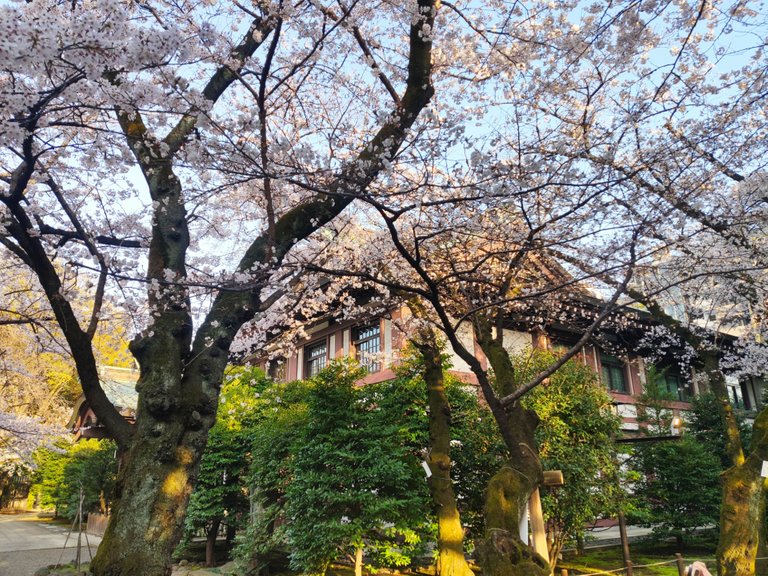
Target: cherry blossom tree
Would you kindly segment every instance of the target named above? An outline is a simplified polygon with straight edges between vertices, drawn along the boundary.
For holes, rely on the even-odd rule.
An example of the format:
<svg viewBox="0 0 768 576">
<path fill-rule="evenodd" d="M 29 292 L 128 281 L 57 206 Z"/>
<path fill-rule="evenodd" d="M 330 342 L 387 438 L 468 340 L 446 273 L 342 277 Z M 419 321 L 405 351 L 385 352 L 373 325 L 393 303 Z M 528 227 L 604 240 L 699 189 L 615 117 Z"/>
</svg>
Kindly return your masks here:
<svg viewBox="0 0 768 576">
<path fill-rule="evenodd" d="M 187 502 L 216 409 L 218 393 L 230 343 L 243 323 L 265 308 L 281 287 L 275 272 L 290 249 L 333 218 L 393 160 L 432 94 L 431 46 L 436 8 L 426 0 L 403 7 L 273 3 L 219 5 L 33 2 L 3 7 L 1 143 L 3 147 L 2 242 L 5 251 L 33 271 L 70 349 L 85 396 L 122 451 L 117 505 L 91 571 L 100 575 L 169 573 L 170 555 L 180 535 Z M 139 332 L 130 348 L 141 368 L 137 424 L 126 423 L 99 386 L 93 340 L 102 316 L 104 298 L 117 295 L 134 315 Z M 61 273 L 65 265 L 92 279 L 93 307 L 85 314 L 74 307 Z"/>
<path fill-rule="evenodd" d="M 765 108 L 760 105 L 766 69 L 764 16 L 744 4 L 704 2 L 669 4 L 647 3 L 585 6 L 583 12 L 548 24 L 562 27 L 538 50 L 535 64 L 521 55 L 520 33 L 479 23 L 462 6 L 447 5 L 480 40 L 477 49 L 488 54 L 465 87 L 477 105 L 467 109 L 462 101 L 441 108 L 430 156 L 414 151 L 409 171 L 400 170 L 366 190 L 365 200 L 388 233 L 354 231 L 350 237 L 365 238 L 369 259 L 350 264 L 349 235 L 336 256 L 318 250 L 308 255 L 315 268 L 327 274 L 377 283 L 394 294 L 412 294 L 428 302 L 456 352 L 473 371 L 513 453 L 506 479 L 499 477 L 487 494 L 516 494 L 518 506 L 498 501 L 488 508 L 513 510 L 508 516 L 491 518 L 485 569 L 492 573 L 512 555 L 536 563 L 514 535 L 521 506 L 540 477 L 532 437 L 536 417 L 515 410 L 521 395 L 547 379 L 558 363 L 523 386 L 504 387 L 514 370 L 505 351 L 502 327 L 517 315 L 531 326 L 574 320 L 573 307 L 590 296 L 577 287 L 587 281 L 602 292 L 606 302 L 583 327 L 585 336 L 566 356 L 571 355 L 607 321 L 619 327 L 624 320 L 611 310 L 637 270 L 656 266 L 665 254 L 682 254 L 673 264 L 681 278 L 665 277 L 663 284 L 631 296 L 645 303 L 676 288 L 696 294 L 696 278 L 751 277 L 745 286 L 759 294 L 765 259 L 752 248 L 730 263 L 733 247 L 755 246 L 748 238 L 761 235 L 763 196 L 755 190 L 734 194 L 733 180 L 743 181 L 737 170 L 759 172 L 764 164 Z M 726 533 L 720 554 L 721 569 L 730 574 L 754 573 L 743 548 L 761 540 L 744 534 L 747 522 L 757 530 L 760 520 L 731 512 L 723 522 Z M 461 337 L 470 324 L 486 364 Z M 760 316 L 765 305 L 761 295 L 740 310 Z M 720 253 L 700 249 L 713 239 L 715 233 Z M 511 569 L 532 575 L 538 568 L 529 564 Z M 457 67 L 467 62 L 461 52 L 449 62 Z M 571 274 L 559 275 L 553 261 L 563 263 Z M 533 479 L 524 486 L 512 476 Z M 764 498 L 756 492 L 754 511 Z"/>
</svg>

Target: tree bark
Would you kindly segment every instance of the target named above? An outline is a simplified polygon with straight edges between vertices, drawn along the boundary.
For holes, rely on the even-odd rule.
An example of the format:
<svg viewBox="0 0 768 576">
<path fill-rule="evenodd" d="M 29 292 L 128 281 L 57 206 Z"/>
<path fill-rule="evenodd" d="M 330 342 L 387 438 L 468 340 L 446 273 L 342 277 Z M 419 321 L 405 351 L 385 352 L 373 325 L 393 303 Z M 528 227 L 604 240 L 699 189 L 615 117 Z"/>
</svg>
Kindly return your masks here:
<svg viewBox="0 0 768 576">
<path fill-rule="evenodd" d="M 207 532 L 206 537 L 206 552 L 205 567 L 214 567 L 216 562 L 215 555 L 215 549 L 219 528 L 221 523 L 220 519 L 216 519 Z"/>
<path fill-rule="evenodd" d="M 421 332 L 416 343 L 424 362 L 424 377 L 426 384 L 429 409 L 429 429 L 430 455 L 428 461 L 432 474 L 428 481 L 437 516 L 438 530 L 437 542 L 438 552 L 436 571 L 437 576 L 474 576 L 464 555 L 464 531 L 462 526 L 451 477 L 450 441 L 451 437 L 451 412 L 445 390 L 444 377 L 441 354 L 433 332 L 425 330 Z"/>
<path fill-rule="evenodd" d="M 760 476 L 763 459 L 768 459 L 768 410 L 764 409 L 758 415 L 753 426 L 753 433 L 749 456 L 745 457 L 738 424 L 727 394 L 725 379 L 719 368 L 717 356 L 711 351 L 701 352 L 711 391 L 718 398 L 721 408 L 721 417 L 726 438 L 726 450 L 733 465 L 721 475 L 722 495 L 720 515 L 720 535 L 716 554 L 719 576 L 743 576 L 768 573 L 766 562 L 756 564 L 756 559 L 765 548 L 765 479 Z"/>
<path fill-rule="evenodd" d="M 761 476 L 762 461 L 768 460 L 768 409 L 764 408 L 758 415 L 753 426 L 752 440 L 749 457 L 744 458 L 743 452 L 734 453 L 733 466 L 724 472 L 721 477 L 723 493 L 720 520 L 720 537 L 717 550 L 718 572 L 721 576 L 745 576 L 754 574 L 763 575 L 768 574 L 768 562 L 756 562 L 756 558 L 765 556 L 766 546 L 765 523 L 765 509 L 766 479 Z M 724 414 L 730 414 L 733 421 L 732 425 L 739 431 L 732 416 L 732 408 L 725 398 L 724 404 Z"/>
<path fill-rule="evenodd" d="M 143 441 L 136 443 L 127 456 L 117 482 L 119 492 L 109 523 L 98 552 L 91 565 L 91 571 L 99 576 L 168 575 L 171 571 L 169 559 L 181 536 L 187 503 L 197 471 L 197 467 L 205 442 L 205 435 L 201 429 L 196 442 L 182 443 L 179 439 L 184 437 L 185 418 L 180 414 L 173 414 L 165 421 L 156 421 L 150 425 L 146 417 L 142 424 L 152 429 L 156 434 L 141 434 Z"/>
<path fill-rule="evenodd" d="M 519 538 L 519 523 L 525 513 L 527 503 L 531 493 L 539 484 L 538 477 L 541 473 L 541 465 L 536 454 L 527 453 L 527 441 L 491 479 L 486 489 L 486 498 L 484 510 L 485 536 L 478 548 L 480 559 L 484 574 L 496 576 L 543 576 L 551 574 L 547 560 L 535 553 L 533 549 Z M 530 428 L 524 421 L 526 417 L 519 405 L 515 410 L 517 418 L 512 418 L 512 422 L 520 422 L 523 427 Z"/>
<path fill-rule="evenodd" d="M 760 476 L 760 460 L 750 458 L 742 466 L 735 466 L 724 472 L 722 477 L 723 489 L 723 500 L 721 505 L 720 528 L 720 537 L 717 550 L 718 573 L 722 576 L 747 576 L 757 574 L 766 574 L 765 561 L 758 564 L 756 559 L 764 548 L 762 526 L 765 522 L 765 479 Z"/>
<path fill-rule="evenodd" d="M 478 547 L 479 556 L 484 574 L 496 576 L 548 576 L 551 572 L 548 560 L 536 553 L 519 535 L 519 525 L 526 510 L 526 505 L 534 489 L 538 488 L 544 477 L 535 437 L 535 432 L 539 422 L 538 415 L 515 402 L 501 410 L 491 408 L 503 434 L 510 456 L 508 462 L 491 479 L 486 490 L 484 514 L 486 532 L 483 540 Z M 499 329 L 493 338 L 490 324 L 478 317 L 475 322 L 475 332 L 477 340 L 488 360 L 496 378 L 496 387 L 502 397 L 510 394 L 515 390 L 514 368 L 507 352 L 503 346 L 503 333 Z"/>
</svg>

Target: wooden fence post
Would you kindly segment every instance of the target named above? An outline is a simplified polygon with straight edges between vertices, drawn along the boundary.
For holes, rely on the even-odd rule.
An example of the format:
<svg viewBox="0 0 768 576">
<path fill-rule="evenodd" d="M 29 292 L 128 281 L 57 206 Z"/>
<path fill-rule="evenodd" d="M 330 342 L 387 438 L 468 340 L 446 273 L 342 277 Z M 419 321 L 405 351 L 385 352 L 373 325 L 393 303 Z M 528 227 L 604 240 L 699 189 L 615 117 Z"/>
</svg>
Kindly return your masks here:
<svg viewBox="0 0 768 576">
<path fill-rule="evenodd" d="M 681 554 L 680 553 L 676 553 L 675 555 L 678 572 L 679 576 L 685 576 L 685 567 L 683 558 Z"/>
<path fill-rule="evenodd" d="M 623 511 L 619 511 L 618 515 L 620 534 L 622 546 L 622 551 L 626 569 L 626 576 L 633 576 L 632 564 L 631 560 L 627 533 L 626 528 L 626 523 Z"/>
</svg>

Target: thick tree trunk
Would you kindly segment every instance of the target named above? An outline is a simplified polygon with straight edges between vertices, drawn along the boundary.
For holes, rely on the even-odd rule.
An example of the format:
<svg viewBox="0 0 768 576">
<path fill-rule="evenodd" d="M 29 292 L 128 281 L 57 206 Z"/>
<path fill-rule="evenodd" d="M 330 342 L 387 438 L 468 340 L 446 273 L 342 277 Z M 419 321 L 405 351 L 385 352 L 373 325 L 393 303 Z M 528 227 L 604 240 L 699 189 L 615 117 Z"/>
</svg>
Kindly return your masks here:
<svg viewBox="0 0 768 576">
<path fill-rule="evenodd" d="M 445 391 L 443 370 L 440 351 L 432 332 L 423 332 L 417 344 L 424 362 L 424 376 L 426 384 L 429 409 L 429 428 L 430 450 L 429 464 L 432 474 L 428 484 L 436 510 L 438 525 L 438 554 L 436 568 L 436 576 L 474 576 L 464 555 L 464 531 L 462 525 L 451 478 L 450 442 L 451 438 L 451 419 L 450 408 Z"/>
<path fill-rule="evenodd" d="M 525 513 L 527 502 L 533 489 L 538 486 L 538 479 L 541 473 L 540 463 L 534 454 L 523 456 L 514 457 L 492 477 L 486 489 L 486 498 L 484 512 L 486 532 L 478 551 L 484 574 L 496 576 L 542 576 L 549 575 L 551 571 L 546 559 L 535 553 L 533 549 L 519 538 L 519 524 Z"/>
<path fill-rule="evenodd" d="M 720 401 L 722 422 L 726 438 L 726 448 L 733 465 L 721 475 L 722 497 L 720 516 L 720 535 L 717 551 L 718 573 L 722 576 L 745 576 L 757 574 L 768 574 L 766 562 L 757 563 L 756 559 L 765 548 L 765 479 L 760 476 L 762 461 L 768 458 L 768 412 L 764 408 L 754 422 L 750 455 L 745 457 L 738 424 L 728 398 L 724 376 L 718 367 L 715 355 L 711 352 L 702 352 L 711 390 Z"/>
<path fill-rule="evenodd" d="M 170 414 L 166 421 L 156 421 L 151 428 L 157 435 L 153 437 L 149 434 L 137 435 L 134 446 L 127 454 L 118 479 L 118 498 L 98 552 L 91 565 L 91 571 L 96 576 L 166 576 L 171 572 L 170 557 L 182 534 L 184 517 L 205 440 L 205 433 L 200 429 L 197 434 L 183 434 L 184 418 L 179 414 Z"/>
<path fill-rule="evenodd" d="M 751 459 L 740 466 L 733 466 L 722 475 L 723 489 L 723 501 L 721 506 L 720 529 L 720 538 L 717 550 L 719 576 L 747 576 L 766 573 L 765 562 L 756 563 L 759 552 L 763 547 L 761 542 L 763 530 L 765 506 L 764 496 L 765 492 L 765 479 L 760 476 L 760 463 Z"/>
<path fill-rule="evenodd" d="M 756 562 L 756 558 L 765 556 L 766 547 L 765 534 L 765 499 L 766 489 L 765 478 L 761 477 L 762 462 L 768 459 L 768 409 L 763 409 L 758 415 L 753 426 L 751 449 L 749 457 L 736 459 L 735 464 L 722 475 L 723 498 L 721 506 L 720 527 L 720 538 L 717 550 L 718 571 L 721 576 L 745 576 L 754 574 L 763 575 L 768 574 L 768 562 L 764 561 Z M 732 410 L 729 404 L 725 411 Z"/>
<path fill-rule="evenodd" d="M 548 560 L 536 553 L 528 544 L 520 539 L 519 526 L 525 512 L 527 503 L 533 490 L 539 487 L 544 477 L 535 437 L 535 432 L 539 422 L 538 416 L 516 402 L 501 409 L 489 402 L 508 449 L 510 457 L 508 463 L 492 477 L 487 487 L 484 514 L 486 532 L 478 550 L 483 573 L 490 576 L 548 576 L 551 572 Z M 494 372 L 497 388 L 503 397 L 515 390 L 514 368 L 507 352 L 503 347 L 502 334 L 498 329 L 496 337 L 491 337 L 490 326 L 477 319 L 475 327 L 477 339 Z"/>
</svg>

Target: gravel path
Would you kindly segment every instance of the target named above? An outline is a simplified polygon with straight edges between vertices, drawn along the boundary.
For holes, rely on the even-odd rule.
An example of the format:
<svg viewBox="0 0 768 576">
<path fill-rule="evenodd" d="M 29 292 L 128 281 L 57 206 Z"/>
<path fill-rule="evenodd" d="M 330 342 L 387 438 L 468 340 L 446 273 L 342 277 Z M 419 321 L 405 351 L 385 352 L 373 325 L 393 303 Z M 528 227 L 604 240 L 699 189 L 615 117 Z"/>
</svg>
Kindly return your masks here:
<svg viewBox="0 0 768 576">
<path fill-rule="evenodd" d="M 56 564 L 61 555 L 61 563 L 67 563 L 75 559 L 76 553 L 76 548 L 65 548 L 63 555 L 61 547 L 53 549 L 46 549 L 5 552 L 0 552 L 0 576 L 34 576 L 36 570 L 43 567 Z M 81 554 L 81 559 L 88 562 L 89 558 L 87 549 L 83 547 Z M 92 553 L 95 554 L 97 548 L 92 546 Z"/>
</svg>

